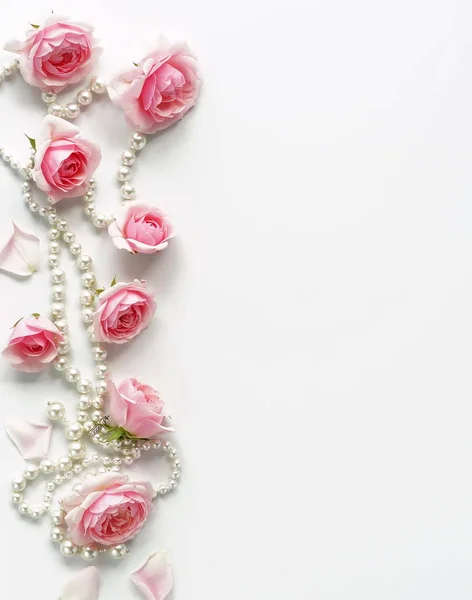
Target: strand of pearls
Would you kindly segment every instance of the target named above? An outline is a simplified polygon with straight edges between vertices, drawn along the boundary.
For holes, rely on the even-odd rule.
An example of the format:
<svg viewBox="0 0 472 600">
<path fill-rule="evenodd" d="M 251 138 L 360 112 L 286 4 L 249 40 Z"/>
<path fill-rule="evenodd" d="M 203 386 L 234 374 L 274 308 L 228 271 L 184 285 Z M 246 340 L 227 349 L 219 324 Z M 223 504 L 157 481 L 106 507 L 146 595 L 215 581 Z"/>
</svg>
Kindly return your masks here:
<svg viewBox="0 0 472 600">
<path fill-rule="evenodd" d="M 77 93 L 75 101 L 70 102 L 63 106 L 57 102 L 57 94 L 50 92 L 43 92 L 41 96 L 43 101 L 48 105 L 48 113 L 55 116 L 72 120 L 76 118 L 80 115 L 81 109 L 91 104 L 93 100 L 93 94 L 103 95 L 106 91 L 106 84 L 104 80 L 98 76 L 92 78 L 87 88 L 81 90 Z"/>
</svg>

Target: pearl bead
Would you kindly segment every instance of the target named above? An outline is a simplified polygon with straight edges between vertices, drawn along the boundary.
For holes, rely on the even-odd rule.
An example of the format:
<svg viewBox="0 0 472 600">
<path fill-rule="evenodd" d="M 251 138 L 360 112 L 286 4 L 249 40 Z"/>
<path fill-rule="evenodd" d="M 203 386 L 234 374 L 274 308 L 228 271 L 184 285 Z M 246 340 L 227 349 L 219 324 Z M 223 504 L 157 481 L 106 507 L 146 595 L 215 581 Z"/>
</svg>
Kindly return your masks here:
<svg viewBox="0 0 472 600">
<path fill-rule="evenodd" d="M 67 322 L 63 319 L 58 319 L 54 322 L 56 326 L 61 332 L 62 333 L 66 333 L 64 332 L 68 331 L 68 326 Z"/>
<path fill-rule="evenodd" d="M 57 465 L 60 471 L 64 472 L 70 470 L 72 467 L 72 462 L 69 456 L 65 456 L 61 458 L 57 461 Z"/>
<path fill-rule="evenodd" d="M 67 231 L 63 233 L 63 236 L 62 236 L 65 243 L 70 244 L 74 242 L 75 240 L 75 235 L 74 233 L 70 231 Z"/>
<path fill-rule="evenodd" d="M 48 234 L 50 240 L 58 240 L 60 237 L 60 231 L 56 228 L 54 227 L 50 229 Z"/>
<path fill-rule="evenodd" d="M 59 525 L 63 523 L 65 514 L 61 509 L 57 509 L 59 510 L 54 510 L 50 512 L 52 523 L 56 525 Z"/>
<path fill-rule="evenodd" d="M 95 275 L 90 272 L 86 272 L 81 275 L 81 282 L 83 287 L 87 288 L 91 288 L 95 285 L 96 281 Z"/>
<path fill-rule="evenodd" d="M 38 507 L 33 507 L 29 510 L 29 514 L 33 519 L 38 520 L 43 516 L 44 512 L 42 507 L 36 506 Z"/>
<path fill-rule="evenodd" d="M 80 377 L 80 373 L 79 369 L 72 367 L 70 367 L 66 372 L 66 373 L 65 377 L 68 382 L 73 383 L 77 382 L 78 381 Z"/>
<path fill-rule="evenodd" d="M 88 324 L 93 323 L 93 317 L 94 313 L 92 309 L 88 308 L 84 308 L 81 312 L 81 318 L 83 323 Z"/>
<path fill-rule="evenodd" d="M 57 222 L 57 227 L 59 231 L 63 232 L 67 231 L 68 227 L 68 222 L 64 219 L 59 219 L 58 224 Z"/>
<path fill-rule="evenodd" d="M 66 428 L 66 437 L 70 440 L 74 441 L 78 440 L 83 437 L 84 433 L 83 426 L 78 422 L 70 422 Z"/>
<path fill-rule="evenodd" d="M 83 468 L 82 465 L 77 463 L 73 466 L 73 470 L 72 468 L 74 474 L 78 474 L 82 472 Z"/>
<path fill-rule="evenodd" d="M 80 459 L 84 457 L 86 451 L 85 447 L 82 442 L 78 441 L 74 441 L 69 444 L 68 449 L 69 457 L 73 460 L 75 460 Z"/>
<path fill-rule="evenodd" d="M 125 165 L 124 165 L 119 168 L 117 176 L 119 181 L 124 182 L 128 181 L 131 177 L 131 169 Z"/>
<path fill-rule="evenodd" d="M 48 110 L 49 114 L 54 115 L 52 116 L 62 117 L 63 115 L 63 107 L 60 105 L 56 103 L 51 103 L 53 104 L 49 104 Z"/>
<path fill-rule="evenodd" d="M 45 503 L 49 503 L 52 501 L 53 497 L 52 493 L 48 491 L 44 493 L 43 499 Z"/>
<path fill-rule="evenodd" d="M 95 345 L 92 349 L 92 356 L 95 361 L 103 361 L 107 358 L 107 354 L 106 350 L 102 347 L 98 345 Z"/>
<path fill-rule="evenodd" d="M 146 145 L 147 141 L 146 137 L 142 134 L 138 132 L 132 133 L 132 137 L 130 141 L 130 147 L 134 150 L 142 150 Z"/>
<path fill-rule="evenodd" d="M 165 485 L 163 485 L 159 487 L 158 492 L 161 495 L 165 495 L 167 494 L 169 490 L 167 486 Z"/>
<path fill-rule="evenodd" d="M 46 217 L 47 215 L 47 209 L 44 207 L 40 207 L 40 208 L 38 212 L 41 217 Z"/>
<path fill-rule="evenodd" d="M 120 457 L 117 457 L 113 458 L 113 464 L 116 466 L 120 466 L 122 463 L 122 459 Z"/>
<path fill-rule="evenodd" d="M 65 370 L 68 366 L 68 359 L 63 356 L 59 356 L 61 357 L 57 357 L 54 361 L 54 367 L 57 371 L 61 372 Z"/>
<path fill-rule="evenodd" d="M 52 270 L 51 274 L 51 278 L 54 284 L 55 283 L 62 283 L 65 279 L 65 273 L 63 269 L 56 268 Z"/>
<path fill-rule="evenodd" d="M 57 255 L 55 254 L 52 254 L 48 255 L 48 265 L 49 267 L 54 269 L 58 267 L 59 265 L 59 259 Z"/>
<path fill-rule="evenodd" d="M 78 410 L 76 414 L 76 417 L 78 422 L 83 424 L 87 421 L 88 417 L 88 414 L 86 410 Z"/>
<path fill-rule="evenodd" d="M 80 394 L 87 394 L 92 391 L 93 386 L 92 382 L 88 379 L 86 378 L 82 378 L 78 381 L 77 385 L 77 389 Z"/>
<path fill-rule="evenodd" d="M 69 250 L 72 255 L 79 255 L 81 252 L 82 248 L 80 243 L 74 242 L 70 244 L 69 249 Z"/>
<path fill-rule="evenodd" d="M 95 424 L 93 421 L 89 420 L 83 424 L 85 433 L 89 433 L 95 426 Z"/>
<path fill-rule="evenodd" d="M 126 466 L 129 466 L 133 464 L 134 460 L 134 459 L 128 456 L 124 458 L 123 461 Z"/>
<path fill-rule="evenodd" d="M 58 254 L 60 251 L 60 247 L 59 243 L 55 241 L 51 241 L 48 245 L 48 249 L 50 254 Z"/>
<path fill-rule="evenodd" d="M 64 285 L 60 284 L 59 284 L 52 286 L 52 297 L 55 302 L 60 301 L 64 299 L 66 294 L 66 290 Z"/>
<path fill-rule="evenodd" d="M 62 542 L 64 538 L 64 531 L 62 528 L 58 527 L 52 527 L 50 536 L 52 541 L 55 542 Z"/>
<path fill-rule="evenodd" d="M 92 177 L 89 181 L 89 189 L 94 189 L 96 186 L 96 182 L 94 178 Z"/>
<path fill-rule="evenodd" d="M 61 355 L 66 354 L 69 352 L 70 348 L 70 342 L 68 338 L 64 337 L 63 341 L 59 342 L 58 347 L 58 353 Z"/>
<path fill-rule="evenodd" d="M 55 469 L 55 465 L 54 464 L 51 460 L 47 459 L 43 459 L 40 464 L 39 467 L 43 475 L 49 475 L 53 473 Z"/>
<path fill-rule="evenodd" d="M 93 202 L 90 203 L 85 205 L 84 209 L 84 213 L 88 216 L 90 216 L 94 214 L 95 212 L 95 206 Z"/>
<path fill-rule="evenodd" d="M 80 270 L 87 270 L 91 267 L 92 263 L 92 258 L 88 255 L 84 254 L 80 254 L 76 260 L 76 263 Z"/>
<path fill-rule="evenodd" d="M 48 404 L 48 408 L 47 410 L 49 419 L 55 421 L 60 419 L 64 416 L 65 410 L 65 408 L 63 404 L 58 402 L 56 402 Z"/>
<path fill-rule="evenodd" d="M 64 478 L 62 475 L 58 474 L 54 477 L 53 481 L 54 481 L 56 485 L 60 485 L 64 482 Z"/>
<path fill-rule="evenodd" d="M 80 105 L 74 102 L 72 102 L 65 105 L 65 116 L 70 119 L 74 119 L 78 117 L 80 113 Z"/>
<path fill-rule="evenodd" d="M 39 473 L 39 469 L 38 469 L 37 465 L 33 464 L 34 463 L 28 463 L 25 469 L 24 476 L 27 480 L 33 480 L 37 478 Z"/>
<path fill-rule="evenodd" d="M 106 394 L 107 390 L 107 385 L 106 381 L 99 380 L 96 384 L 96 390 L 98 395 L 102 395 Z"/>
<path fill-rule="evenodd" d="M 88 203 L 92 201 L 94 198 L 95 193 L 94 193 L 93 189 L 89 189 L 86 193 L 83 199 L 84 201 L 84 202 Z"/>
<path fill-rule="evenodd" d="M 48 216 L 48 221 L 50 225 L 54 225 L 57 223 L 58 219 L 58 218 L 57 214 L 51 214 L 49 215 Z"/>
<path fill-rule="evenodd" d="M 83 290 L 80 295 L 80 302 L 82 306 L 88 306 L 86 307 L 93 305 L 95 301 L 95 294 L 88 290 Z"/>
<path fill-rule="evenodd" d="M 79 105 L 85 106 L 91 104 L 92 100 L 93 100 L 92 93 L 88 89 L 86 90 L 80 90 L 77 94 L 77 101 Z"/>
<path fill-rule="evenodd" d="M 17 492 L 22 492 L 26 487 L 26 482 L 25 478 L 23 476 L 15 478 L 12 482 L 12 491 Z"/>
<path fill-rule="evenodd" d="M 174 470 L 171 474 L 172 479 L 179 479 L 180 477 L 180 471 L 178 470 Z"/>
<path fill-rule="evenodd" d="M 57 99 L 57 95 L 55 93 L 49 92 L 43 92 L 41 95 L 42 99 L 45 103 L 50 104 L 55 103 Z"/>
<path fill-rule="evenodd" d="M 29 192 L 23 194 L 23 199 L 25 203 L 28 203 L 32 201 L 32 194 Z"/>
<path fill-rule="evenodd" d="M 126 150 L 122 155 L 122 161 L 123 165 L 128 166 L 132 166 L 134 163 L 136 159 L 136 155 L 135 154 L 132 150 Z"/>
<path fill-rule="evenodd" d="M 92 406 L 95 410 L 99 410 L 103 408 L 104 406 L 104 400 L 102 396 L 98 396 L 92 400 Z"/>
<path fill-rule="evenodd" d="M 173 463 L 173 465 L 175 468 L 179 468 L 181 467 L 181 463 L 180 459 L 175 459 Z"/>
<path fill-rule="evenodd" d="M 97 228 L 105 228 L 109 223 L 109 217 L 106 215 L 102 213 L 98 213 L 94 215 L 93 214 L 92 221 L 93 225 Z"/>
<path fill-rule="evenodd" d="M 92 420 L 95 424 L 101 422 L 104 416 L 104 415 L 103 411 L 99 410 L 95 410 L 92 414 Z"/>
<path fill-rule="evenodd" d="M 19 504 L 23 502 L 23 494 L 20 492 L 13 492 L 12 495 L 12 502 L 15 504 Z"/>
<path fill-rule="evenodd" d="M 108 374 L 108 368 L 106 364 L 98 364 L 95 370 L 97 377 L 103 379 L 107 378 Z"/>
<path fill-rule="evenodd" d="M 51 492 L 54 491 L 56 486 L 54 482 L 52 481 L 48 481 L 46 484 L 46 490 Z"/>
<path fill-rule="evenodd" d="M 121 188 L 120 192 L 122 197 L 126 200 L 132 200 L 135 198 L 136 194 L 135 189 L 133 185 L 129 183 L 125 183 Z"/>
<path fill-rule="evenodd" d="M 51 307 L 51 315 L 53 319 L 55 319 L 63 317 L 65 312 L 65 305 L 61 302 L 54 302 Z"/>
<path fill-rule="evenodd" d="M 81 557 L 85 560 L 90 561 L 96 559 L 98 555 L 98 551 L 92 547 L 90 546 L 84 546 L 81 550 Z"/>
<path fill-rule="evenodd" d="M 64 556 L 68 557 L 76 555 L 78 551 L 78 548 L 69 540 L 65 540 L 67 541 L 63 541 L 60 547 L 61 552 Z"/>
<path fill-rule="evenodd" d="M 89 338 L 92 342 L 97 342 L 96 334 L 95 333 L 95 329 L 93 325 L 92 325 L 87 328 L 87 334 Z"/>
<path fill-rule="evenodd" d="M 33 201 L 29 203 L 29 208 L 31 212 L 38 212 L 39 208 L 39 204 L 37 202 L 33 202 Z"/>
<path fill-rule="evenodd" d="M 105 93 L 107 88 L 106 83 L 104 79 L 98 76 L 94 76 L 96 77 L 93 77 L 90 83 L 90 88 L 93 92 L 97 94 L 101 94 Z"/>
<path fill-rule="evenodd" d="M 86 411 L 91 407 L 92 401 L 91 397 L 89 395 L 85 394 L 81 395 L 77 401 L 77 409 L 79 410 Z"/>
<path fill-rule="evenodd" d="M 25 503 L 21 503 L 18 507 L 20 514 L 25 515 L 29 513 L 29 508 L 27 504 Z"/>
<path fill-rule="evenodd" d="M 115 559 L 119 559 L 123 558 L 127 554 L 129 550 L 125 544 L 120 544 L 112 548 L 110 552 L 112 557 Z"/>
<path fill-rule="evenodd" d="M 177 482 L 173 479 L 168 482 L 168 487 L 171 489 L 175 489 L 176 485 L 177 487 Z"/>
</svg>

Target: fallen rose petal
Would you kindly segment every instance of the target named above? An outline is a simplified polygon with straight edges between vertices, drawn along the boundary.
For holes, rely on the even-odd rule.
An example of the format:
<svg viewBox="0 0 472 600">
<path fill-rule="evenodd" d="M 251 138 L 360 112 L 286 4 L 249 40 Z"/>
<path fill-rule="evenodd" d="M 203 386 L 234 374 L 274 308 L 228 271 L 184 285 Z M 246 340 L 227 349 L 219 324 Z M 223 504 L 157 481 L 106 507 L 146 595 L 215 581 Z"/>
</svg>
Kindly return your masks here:
<svg viewBox="0 0 472 600">
<path fill-rule="evenodd" d="M 25 277 L 29 276 L 37 270 L 39 263 L 39 238 L 20 228 L 17 224 L 12 221 L 12 229 L 9 234 L 7 241 L 0 245 L 0 270 Z"/>
<path fill-rule="evenodd" d="M 52 426 L 50 425 L 32 423 L 19 418 L 11 418 L 7 420 L 5 428 L 6 432 L 15 445 L 25 460 L 32 460 L 46 457 L 49 449 L 52 430 Z"/>
<path fill-rule="evenodd" d="M 98 600 L 99 584 L 99 572 L 95 567 L 91 566 L 80 571 L 71 578 L 63 587 L 58 600 Z"/>
<path fill-rule="evenodd" d="M 146 600 L 164 600 L 172 590 L 173 586 L 173 575 L 170 557 L 167 551 L 163 549 L 155 552 L 151 554 L 142 567 L 130 574 L 131 580 L 142 594 Z"/>
</svg>

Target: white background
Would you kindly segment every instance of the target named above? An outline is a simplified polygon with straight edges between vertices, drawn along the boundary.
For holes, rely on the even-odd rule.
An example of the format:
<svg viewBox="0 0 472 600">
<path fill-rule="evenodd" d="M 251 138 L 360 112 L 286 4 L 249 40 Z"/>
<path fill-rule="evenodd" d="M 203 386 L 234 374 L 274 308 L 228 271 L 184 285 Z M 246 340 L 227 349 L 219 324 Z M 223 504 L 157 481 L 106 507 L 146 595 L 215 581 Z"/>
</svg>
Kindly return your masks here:
<svg viewBox="0 0 472 600">
<path fill-rule="evenodd" d="M 113 248 L 106 233 L 97 234 L 82 215 L 80 201 L 64 202 L 60 210 L 70 218 L 82 244 L 97 259 L 100 282 L 143 276 L 156 288 L 160 310 L 150 329 L 134 342 L 110 352 L 114 377 L 139 376 L 163 392 L 178 431 L 175 438 L 183 461 L 183 479 L 177 493 L 158 502 L 156 513 L 124 563 L 104 564 L 101 600 L 139 598 L 126 576 L 159 546 L 171 551 L 177 576 L 173 600 L 445 600 L 469 600 L 472 593 L 471 373 L 472 351 L 472 145 L 472 6 L 468 0 L 241 0 L 231 3 L 212 0 L 82 2 L 2 1 L 0 40 L 22 34 L 28 22 L 42 22 L 50 8 L 93 23 L 106 48 L 98 71 L 107 77 L 140 59 L 161 31 L 172 39 L 187 39 L 198 54 L 206 81 L 197 108 L 180 124 L 151 140 L 134 172 L 139 198 L 156 204 L 173 216 L 181 235 L 159 256 L 133 258 Z M 48 600 L 58 596 L 61 583 L 84 564 L 63 559 L 48 540 L 48 524 L 23 521 L 9 502 L 9 479 L 22 470 L 22 460 L 5 435 L 0 438 L 1 482 L 2 596 Z M 102 98 L 91 106 L 77 123 L 103 147 L 104 159 L 97 175 L 99 208 L 112 212 L 120 202 L 114 174 L 129 134 L 119 111 Z M 76 395 L 54 373 L 22 378 L 5 365 L 1 367 L 0 419 L 19 414 L 38 421 L 48 400 L 59 399 L 72 409 Z M 24 160 L 28 154 L 24 133 L 34 137 L 45 109 L 36 93 L 19 79 L 2 85 L 0 97 L 0 142 Z M 1 274 L 0 330 L 5 340 L 10 326 L 22 315 L 49 310 L 48 270 L 44 264 L 40 272 L 24 283 Z M 15 176 L 1 166 L 0 191 L 2 222 L 14 217 L 46 239 L 45 227 L 23 205 Z M 87 374 L 92 366 L 76 313 L 76 270 L 68 263 L 74 361 Z M 53 454 L 60 454 L 60 432 L 55 433 Z"/>
</svg>

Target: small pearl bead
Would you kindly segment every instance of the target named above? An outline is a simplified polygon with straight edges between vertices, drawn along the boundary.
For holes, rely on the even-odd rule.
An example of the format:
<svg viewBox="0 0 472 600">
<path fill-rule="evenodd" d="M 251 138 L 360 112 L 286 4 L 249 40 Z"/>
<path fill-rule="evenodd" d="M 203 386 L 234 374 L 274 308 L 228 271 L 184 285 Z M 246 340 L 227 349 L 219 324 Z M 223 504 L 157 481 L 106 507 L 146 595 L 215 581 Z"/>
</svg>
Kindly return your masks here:
<svg viewBox="0 0 472 600">
<path fill-rule="evenodd" d="M 92 221 L 93 225 L 97 228 L 105 228 L 109 223 L 109 217 L 106 215 L 102 213 L 98 213 L 94 215 L 93 216 Z"/>
<path fill-rule="evenodd" d="M 106 364 L 98 364 L 95 370 L 97 377 L 102 379 L 106 379 L 108 374 L 108 368 Z"/>
<path fill-rule="evenodd" d="M 103 411 L 99 410 L 95 410 L 92 414 L 92 420 L 94 423 L 98 423 L 103 419 L 104 415 Z"/>
<path fill-rule="evenodd" d="M 60 525 L 63 523 L 65 514 L 63 510 L 59 509 L 55 510 L 52 510 L 50 514 L 52 523 L 55 525 Z"/>
<path fill-rule="evenodd" d="M 42 99 L 45 103 L 50 104 L 55 103 L 57 99 L 57 95 L 55 93 L 47 92 L 43 92 L 41 95 Z"/>
<path fill-rule="evenodd" d="M 168 487 L 171 489 L 175 489 L 175 488 L 177 485 L 177 481 L 173 479 L 171 479 L 168 483 Z"/>
<path fill-rule="evenodd" d="M 29 208 L 31 212 L 38 212 L 39 208 L 39 204 L 37 202 L 33 202 L 33 201 L 29 203 Z"/>
<path fill-rule="evenodd" d="M 32 194 L 29 192 L 27 192 L 23 194 L 23 198 L 24 202 L 28 203 L 32 201 Z"/>
<path fill-rule="evenodd" d="M 81 395 L 78 400 L 77 402 L 77 406 L 78 410 L 86 411 L 87 410 L 91 407 L 92 401 L 89 395 Z"/>
<path fill-rule="evenodd" d="M 91 288 L 95 285 L 96 281 L 95 275 L 90 272 L 86 272 L 81 275 L 81 282 L 83 287 L 87 288 Z"/>
<path fill-rule="evenodd" d="M 66 290 L 63 284 L 58 284 L 53 286 L 52 290 L 53 300 L 56 301 L 60 301 L 64 299 L 65 298 Z"/>
<path fill-rule="evenodd" d="M 74 233 L 70 231 L 67 231 L 63 233 L 63 236 L 62 236 L 65 243 L 70 244 L 74 242 L 75 240 L 75 235 Z"/>
<path fill-rule="evenodd" d="M 104 406 L 104 401 L 102 397 L 101 396 L 97 396 L 99 397 L 94 398 L 92 402 L 92 406 L 93 408 L 98 410 L 103 408 Z"/>
<path fill-rule="evenodd" d="M 55 225 L 57 223 L 58 219 L 57 215 L 55 214 L 51 214 L 49 215 L 48 216 L 48 221 L 51 225 Z"/>
<path fill-rule="evenodd" d="M 78 255 L 80 254 L 82 249 L 80 244 L 76 242 L 70 243 L 69 250 L 72 255 Z"/>
<path fill-rule="evenodd" d="M 60 333 L 65 333 L 68 329 L 68 325 L 66 321 L 63 319 L 59 319 L 55 321 L 55 323 L 56 327 L 62 332 Z"/>
<path fill-rule="evenodd" d="M 80 105 L 74 102 L 72 102 L 65 105 L 65 116 L 70 119 L 74 119 L 78 117 L 80 113 Z"/>
<path fill-rule="evenodd" d="M 83 424 L 87 421 L 88 417 L 88 412 L 87 414 L 86 410 L 78 410 L 76 414 L 77 421 Z"/>
<path fill-rule="evenodd" d="M 123 461 L 126 466 L 129 466 L 133 464 L 134 460 L 133 458 L 127 456 L 127 457 L 124 458 Z"/>
<path fill-rule="evenodd" d="M 52 481 L 48 481 L 46 484 L 46 490 L 51 492 L 54 491 L 56 486 L 54 482 Z"/>
<path fill-rule="evenodd" d="M 77 94 L 77 101 L 79 105 L 85 106 L 91 104 L 91 103 L 93 99 L 92 93 L 88 89 L 86 90 L 80 90 Z"/>
<path fill-rule="evenodd" d="M 25 193 L 30 191 L 31 190 L 31 186 L 30 183 L 26 182 L 24 182 L 21 187 L 22 191 L 23 192 Z"/>
<path fill-rule="evenodd" d="M 12 493 L 12 502 L 15 504 L 19 504 L 23 502 L 23 494 L 20 492 L 16 492 Z"/>
<path fill-rule="evenodd" d="M 32 507 L 29 512 L 29 514 L 33 519 L 38 520 L 43 516 L 44 512 L 42 508 L 43 507 Z"/>
<path fill-rule="evenodd" d="M 83 467 L 84 468 L 88 468 L 90 466 L 91 462 L 89 458 L 87 457 L 85 457 L 82 461 L 81 463 Z"/>
<path fill-rule="evenodd" d="M 83 290 L 80 295 L 80 302 L 82 306 L 86 306 L 87 307 L 93 305 L 95 300 L 95 294 L 88 290 Z"/>
<path fill-rule="evenodd" d="M 92 383 L 88 378 L 82 378 L 78 381 L 77 385 L 77 389 L 80 394 L 87 394 L 92 391 L 93 384 Z"/>
<path fill-rule="evenodd" d="M 27 480 L 33 480 L 37 478 L 39 473 L 39 469 L 38 469 L 37 465 L 33 464 L 34 463 L 29 463 L 26 467 L 25 469 L 24 476 Z"/>
<path fill-rule="evenodd" d="M 40 207 L 40 208 L 38 212 L 41 217 L 46 217 L 47 215 L 47 209 L 44 207 Z"/>
<path fill-rule="evenodd" d="M 83 468 L 81 464 L 75 464 L 72 469 L 74 474 L 78 474 L 82 472 Z"/>
<path fill-rule="evenodd" d="M 121 196 L 126 200 L 132 200 L 135 198 L 136 194 L 135 189 L 133 185 L 129 183 L 125 183 L 121 188 Z"/>
<path fill-rule="evenodd" d="M 65 307 L 64 303 L 60 302 L 54 302 L 51 307 L 51 315 L 53 319 L 55 319 L 63 317 L 65 312 Z"/>
<path fill-rule="evenodd" d="M 94 313 L 92 309 L 88 308 L 84 308 L 81 312 L 81 318 L 84 324 L 89 324 L 93 322 L 93 317 Z"/>
<path fill-rule="evenodd" d="M 89 420 L 83 424 L 84 428 L 84 431 L 88 433 L 95 427 L 95 423 L 93 421 Z"/>
<path fill-rule="evenodd" d="M 58 527 L 52 527 L 50 536 L 52 541 L 57 542 L 61 542 L 64 538 L 64 532 L 62 528 Z"/>
<path fill-rule="evenodd" d="M 169 490 L 167 486 L 165 485 L 163 485 L 159 487 L 158 492 L 161 495 L 165 495 L 167 494 Z"/>
<path fill-rule="evenodd" d="M 63 341 L 59 342 L 58 347 L 58 353 L 61 355 L 67 354 L 70 350 L 70 341 L 65 336 Z"/>
<path fill-rule="evenodd" d="M 97 340 L 96 338 L 95 329 L 93 325 L 92 325 L 87 328 L 87 334 L 89 338 L 92 342 L 96 342 Z"/>
<path fill-rule="evenodd" d="M 67 541 L 63 541 L 60 547 L 61 552 L 63 555 L 68 557 L 76 555 L 78 551 L 78 548 L 69 540 L 65 540 Z"/>
<path fill-rule="evenodd" d="M 76 441 L 83 437 L 84 433 L 83 427 L 80 423 L 76 422 L 70 422 L 66 428 L 66 436 L 69 440 Z"/>
<path fill-rule="evenodd" d="M 96 383 L 96 390 L 98 395 L 102 395 L 106 394 L 107 389 L 107 385 L 106 381 L 100 380 Z"/>
<path fill-rule="evenodd" d="M 53 481 L 57 484 L 55 485 L 61 485 L 64 481 L 64 477 L 62 475 L 58 474 L 54 477 Z"/>
<path fill-rule="evenodd" d="M 174 470 L 171 474 L 172 479 L 179 479 L 180 477 L 180 471 L 178 470 Z"/>
<path fill-rule="evenodd" d="M 29 508 L 27 504 L 25 503 L 21 503 L 18 507 L 20 514 L 25 515 L 29 513 Z"/>
<path fill-rule="evenodd" d="M 55 268 L 51 273 L 51 280 L 55 283 L 62 283 L 65 279 L 65 274 L 64 270 L 59 268 Z"/>
<path fill-rule="evenodd" d="M 89 189 L 86 193 L 83 199 L 85 203 L 91 202 L 94 198 L 94 194 L 95 196 L 93 189 Z"/>
<path fill-rule="evenodd" d="M 117 177 L 119 181 L 124 182 L 128 181 L 131 177 L 131 169 L 124 165 L 119 168 Z"/>
<path fill-rule="evenodd" d="M 122 459 L 120 457 L 117 457 L 113 458 L 113 464 L 116 466 L 120 466 L 122 463 Z"/>
<path fill-rule="evenodd" d="M 90 216 L 94 214 L 95 210 L 95 206 L 93 202 L 90 203 L 85 205 L 84 209 L 84 213 L 88 216 Z"/>
<path fill-rule="evenodd" d="M 62 117 L 63 115 L 63 107 L 56 103 L 54 103 L 49 105 L 48 110 L 49 114 L 54 115 L 52 116 Z"/>
<path fill-rule="evenodd" d="M 100 460 L 100 456 L 96 453 L 92 455 L 91 459 L 93 464 L 99 464 Z"/>
<path fill-rule="evenodd" d="M 62 232 L 63 232 L 67 231 L 68 227 L 68 222 L 64 219 L 59 219 L 58 223 L 57 224 L 57 229 Z"/>
<path fill-rule="evenodd" d="M 138 132 L 134 132 L 132 136 L 130 143 L 130 147 L 134 150 L 141 150 L 145 147 L 147 142 L 146 137 L 142 134 Z"/>
<path fill-rule="evenodd" d="M 52 493 L 47 491 L 47 492 L 44 493 L 43 499 L 45 503 L 49 503 L 52 501 L 53 497 Z"/>
<path fill-rule="evenodd" d="M 126 166 L 131 166 L 135 163 L 136 157 L 135 153 L 131 150 L 126 150 L 122 155 L 122 163 Z"/>
<path fill-rule="evenodd" d="M 49 475 L 53 473 L 55 469 L 55 465 L 52 461 L 48 459 L 43 459 L 45 460 L 42 460 L 39 467 L 43 475 Z"/>
<path fill-rule="evenodd" d="M 26 481 L 25 479 L 22 475 L 21 477 L 15 478 L 12 482 L 12 491 L 17 492 L 22 492 L 26 487 Z"/>
<path fill-rule="evenodd" d="M 82 254 L 77 258 L 76 263 L 80 270 L 88 270 L 92 265 L 92 259 L 89 255 L 83 254 Z"/>
<path fill-rule="evenodd" d="M 52 254 L 48 256 L 48 266 L 53 269 L 58 267 L 59 265 L 59 259 L 57 255 L 56 254 Z"/>
<path fill-rule="evenodd" d="M 49 239 L 52 240 L 58 240 L 60 237 L 60 231 L 56 228 L 54 227 L 49 230 Z"/>
<path fill-rule="evenodd" d="M 65 472 L 71 469 L 72 467 L 72 462 L 69 456 L 64 456 L 59 459 L 57 463 L 57 466 L 60 471 Z"/>
<path fill-rule="evenodd" d="M 113 558 L 118 560 L 119 559 L 123 558 L 127 554 L 129 550 L 125 544 L 119 544 L 111 549 L 110 553 Z"/>
<path fill-rule="evenodd" d="M 54 360 L 54 367 L 57 371 L 61 372 L 65 370 L 68 366 L 68 361 L 66 357 L 62 356 L 59 357 Z"/>
<path fill-rule="evenodd" d="M 60 251 L 60 244 L 56 241 L 51 241 L 48 245 L 48 249 L 50 254 L 58 254 Z"/>
<path fill-rule="evenodd" d="M 96 559 L 98 555 L 98 551 L 92 547 L 90 546 L 84 546 L 81 550 L 81 557 L 85 560 L 90 561 Z"/>
<path fill-rule="evenodd" d="M 96 77 L 93 77 L 90 83 L 90 88 L 93 92 L 97 94 L 101 94 L 105 93 L 107 88 L 106 83 L 104 79 L 98 76 L 94 76 Z"/>
<path fill-rule="evenodd" d="M 79 369 L 72 367 L 70 367 L 66 372 L 66 373 L 65 377 L 68 382 L 73 383 L 77 382 L 78 381 L 80 377 L 80 373 Z"/>
<path fill-rule="evenodd" d="M 84 457 L 86 450 L 84 445 L 79 441 L 75 441 L 71 443 L 70 442 L 68 449 L 69 453 L 69 457 L 74 460 L 80 459 Z"/>
<path fill-rule="evenodd" d="M 98 362 L 101 361 L 105 360 L 107 356 L 107 354 L 106 350 L 102 347 L 98 345 L 97 345 L 92 348 L 92 356 L 94 360 Z"/>
<path fill-rule="evenodd" d="M 63 404 L 59 402 L 53 402 L 55 403 L 48 404 L 48 408 L 47 410 L 49 419 L 55 421 L 59 420 L 64 416 L 65 412 L 65 408 Z"/>
</svg>

